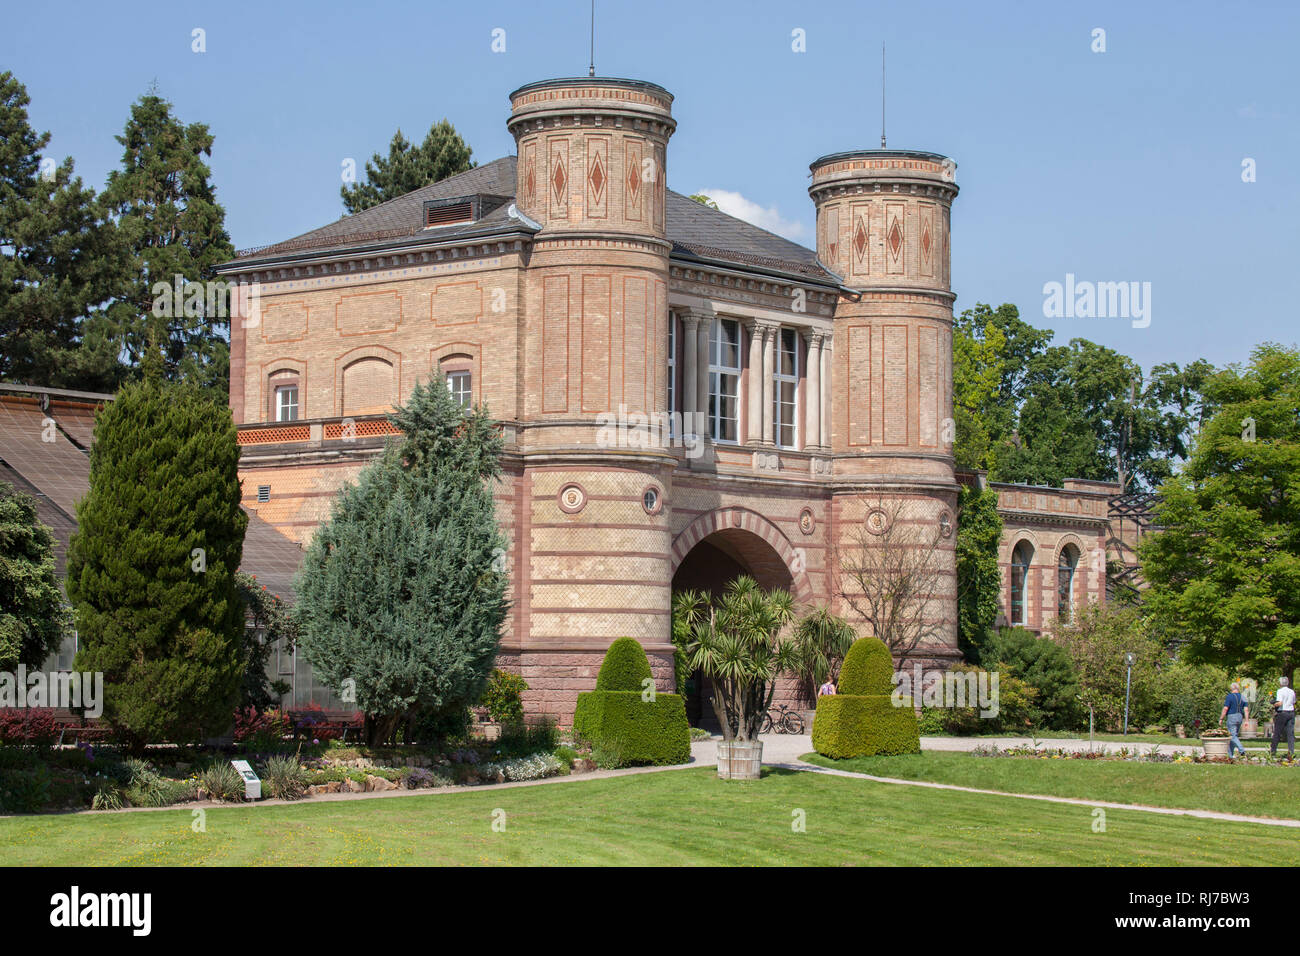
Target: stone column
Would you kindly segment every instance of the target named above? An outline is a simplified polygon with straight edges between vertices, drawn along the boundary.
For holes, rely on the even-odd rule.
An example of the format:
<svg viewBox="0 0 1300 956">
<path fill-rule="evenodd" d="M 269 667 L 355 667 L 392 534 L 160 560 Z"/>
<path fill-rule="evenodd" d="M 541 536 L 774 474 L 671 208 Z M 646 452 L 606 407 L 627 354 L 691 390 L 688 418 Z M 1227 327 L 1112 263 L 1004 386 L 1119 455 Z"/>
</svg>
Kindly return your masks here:
<svg viewBox="0 0 1300 956">
<path fill-rule="evenodd" d="M 774 396 L 775 350 L 779 333 L 779 326 L 765 323 L 762 327 L 763 339 L 762 423 L 761 444 L 774 445 Z"/>
<path fill-rule="evenodd" d="M 833 342 L 832 333 L 828 331 L 823 334 L 820 354 L 821 366 L 820 399 L 821 403 L 820 420 L 820 443 L 823 448 L 830 449 L 832 444 L 832 392 L 831 385 L 833 362 Z"/>
<path fill-rule="evenodd" d="M 697 420 L 703 423 L 699 433 L 704 437 L 709 437 L 711 427 L 707 419 L 709 404 L 709 367 L 710 363 L 709 346 L 710 335 L 713 316 L 706 314 L 698 314 L 696 357 L 696 390 L 698 405 L 696 410 L 701 414 Z"/>
<path fill-rule="evenodd" d="M 804 444 L 805 448 L 815 448 L 821 446 L 821 410 L 822 400 L 821 371 L 822 331 L 808 330 L 808 344 L 806 385 L 804 390 L 805 398 L 805 417 Z"/>
<path fill-rule="evenodd" d="M 698 316 L 692 313 L 681 314 L 682 340 L 681 352 L 683 364 L 682 387 L 682 398 L 679 409 L 682 415 L 682 430 L 684 435 L 694 434 L 695 420 L 692 413 L 697 410 L 697 383 L 696 364 L 697 360 L 696 339 L 696 331 L 699 321 Z"/>
<path fill-rule="evenodd" d="M 763 358 L 763 328 L 756 322 L 752 322 L 747 326 L 749 337 L 749 347 L 748 366 L 746 370 L 746 444 L 759 443 L 762 439 L 762 411 L 763 389 L 762 380 Z"/>
</svg>

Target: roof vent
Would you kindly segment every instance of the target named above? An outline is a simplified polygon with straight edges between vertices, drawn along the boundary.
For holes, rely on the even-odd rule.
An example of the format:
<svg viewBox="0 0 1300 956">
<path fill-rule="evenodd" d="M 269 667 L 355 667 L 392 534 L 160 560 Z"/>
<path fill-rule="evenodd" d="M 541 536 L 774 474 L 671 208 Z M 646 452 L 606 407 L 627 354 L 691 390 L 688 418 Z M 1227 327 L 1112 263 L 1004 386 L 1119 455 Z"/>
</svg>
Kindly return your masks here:
<svg viewBox="0 0 1300 956">
<path fill-rule="evenodd" d="M 429 228 L 478 221 L 510 201 L 510 197 L 487 194 L 473 194 L 473 195 L 428 200 L 423 203 L 423 228 Z"/>
<path fill-rule="evenodd" d="M 475 217 L 475 203 L 471 200 L 462 200 L 447 204 L 426 203 L 424 209 L 425 220 L 424 224 L 425 228 L 473 221 Z"/>
</svg>

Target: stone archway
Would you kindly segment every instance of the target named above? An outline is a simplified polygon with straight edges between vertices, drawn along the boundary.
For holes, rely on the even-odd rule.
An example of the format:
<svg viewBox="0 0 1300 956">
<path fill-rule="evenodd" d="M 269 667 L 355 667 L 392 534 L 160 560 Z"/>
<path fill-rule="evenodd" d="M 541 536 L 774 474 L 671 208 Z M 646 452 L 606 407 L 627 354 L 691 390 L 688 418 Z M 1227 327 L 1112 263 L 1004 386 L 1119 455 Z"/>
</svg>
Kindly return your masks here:
<svg viewBox="0 0 1300 956">
<path fill-rule="evenodd" d="M 765 588 L 782 587 L 790 590 L 797 602 L 811 601 L 812 591 L 806 572 L 806 559 L 777 526 L 758 513 L 743 507 L 735 506 L 714 510 L 698 517 L 675 537 L 670 554 L 670 561 L 674 579 L 690 553 L 702 542 L 707 542 L 743 568 Z"/>
<path fill-rule="evenodd" d="M 698 517 L 675 538 L 671 551 L 672 590 L 698 590 L 717 596 L 730 581 L 741 575 L 749 575 L 764 589 L 788 590 L 799 604 L 809 601 L 811 596 L 803 555 L 772 522 L 755 512 L 741 506 L 717 510 Z M 709 692 L 707 680 L 695 674 L 687 682 L 686 705 L 691 724 L 715 730 L 713 712 L 704 703 Z"/>
</svg>

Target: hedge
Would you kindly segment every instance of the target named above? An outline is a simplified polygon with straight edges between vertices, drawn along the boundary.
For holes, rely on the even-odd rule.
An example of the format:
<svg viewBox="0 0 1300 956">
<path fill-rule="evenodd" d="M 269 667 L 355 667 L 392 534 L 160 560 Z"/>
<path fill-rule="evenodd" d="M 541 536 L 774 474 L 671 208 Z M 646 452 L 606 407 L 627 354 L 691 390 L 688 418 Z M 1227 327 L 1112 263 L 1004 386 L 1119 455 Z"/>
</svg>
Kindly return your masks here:
<svg viewBox="0 0 1300 956">
<path fill-rule="evenodd" d="M 683 697 L 672 693 L 658 693 L 653 701 L 643 700 L 641 691 L 601 691 L 579 694 L 574 720 L 574 730 L 578 736 L 590 741 L 593 746 L 617 755 L 619 766 L 652 764 L 667 765 L 686 763 L 690 758 L 690 736 Z"/>
<path fill-rule="evenodd" d="M 893 686 L 893 659 L 886 645 L 879 638 L 867 637 L 855 641 L 846 655 L 841 670 L 838 694 L 818 697 L 812 732 L 812 744 L 817 753 L 834 758 L 915 753 L 920 751 L 918 726 L 913 707 L 895 706 L 891 698 Z"/>
<path fill-rule="evenodd" d="M 596 691 L 643 691 L 647 686 L 644 681 L 654 679 L 647 657 L 641 645 L 634 638 L 624 637 L 613 642 L 607 651 L 597 678 Z"/>
<path fill-rule="evenodd" d="M 817 753 L 836 759 L 863 756 L 920 753 L 918 726 L 914 712 L 910 707 L 895 707 L 888 695 L 850 695 L 839 694 L 819 697 L 812 732 L 812 746 Z"/>
<path fill-rule="evenodd" d="M 575 709 L 573 729 L 576 735 L 615 758 L 617 765 L 686 763 L 690 757 L 690 733 L 683 699 L 679 694 L 659 693 L 651 700 L 642 699 L 647 679 L 654 679 L 643 647 L 633 638 L 619 638 L 608 649 L 597 678 L 596 690 L 580 694 Z"/>
<path fill-rule="evenodd" d="M 874 637 L 863 637 L 853 643 L 846 655 L 840 671 L 839 693 L 850 695 L 891 695 L 893 686 L 892 677 L 894 670 L 892 656 L 883 641 Z"/>
</svg>

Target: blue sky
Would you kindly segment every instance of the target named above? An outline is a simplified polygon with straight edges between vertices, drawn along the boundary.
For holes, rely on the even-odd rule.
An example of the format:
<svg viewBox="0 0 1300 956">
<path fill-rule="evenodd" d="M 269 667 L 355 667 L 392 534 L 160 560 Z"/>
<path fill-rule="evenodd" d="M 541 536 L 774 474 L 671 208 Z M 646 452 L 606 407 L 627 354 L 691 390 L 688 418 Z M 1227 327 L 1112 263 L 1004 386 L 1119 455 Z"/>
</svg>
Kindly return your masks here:
<svg viewBox="0 0 1300 956">
<path fill-rule="evenodd" d="M 888 145 L 941 152 L 956 159 L 961 190 L 953 212 L 953 282 L 958 308 L 1014 301 L 1029 322 L 1118 348 L 1141 362 L 1242 361 L 1260 340 L 1298 341 L 1293 283 L 1300 217 L 1298 5 L 1291 3 L 824 3 L 598 0 L 596 72 L 656 81 L 674 93 L 678 130 L 669 147 L 669 185 L 680 192 L 712 191 L 759 223 L 811 246 L 814 214 L 807 192 L 809 162 L 827 152 L 879 145 L 880 43 L 889 50 Z M 438 118 L 449 117 L 483 162 L 514 152 L 505 124 L 510 90 L 534 79 L 587 73 L 589 0 L 534 2 L 97 3 L 17 4 L 10 1 L 0 36 L 0 68 L 11 69 L 29 88 L 33 124 L 53 133 L 49 155 L 74 157 L 79 175 L 98 188 L 121 158 L 117 142 L 131 103 L 154 81 L 185 122 L 207 122 L 216 138 L 210 165 L 234 244 L 242 249 L 283 239 L 338 218 L 341 163 L 384 149 L 397 126 L 417 140 Z M 1070 273 L 1079 280 L 1151 282 L 1151 323 L 1139 329 L 1126 319 L 1043 318 L 1043 286 Z M 192 52 L 193 29 L 205 30 L 206 53 Z M 505 29 L 506 52 L 490 50 L 495 28 Z M 792 51 L 793 30 L 804 30 L 807 52 Z M 1242 182 L 1242 162 L 1255 161 L 1256 182 Z M 1096 28 L 1105 29 L 1106 52 L 1092 52 Z"/>
</svg>

